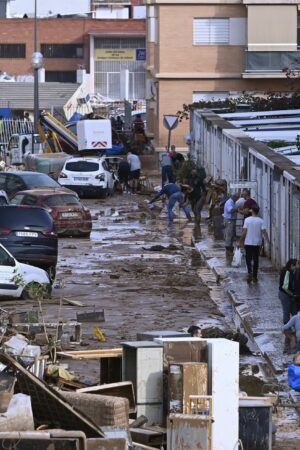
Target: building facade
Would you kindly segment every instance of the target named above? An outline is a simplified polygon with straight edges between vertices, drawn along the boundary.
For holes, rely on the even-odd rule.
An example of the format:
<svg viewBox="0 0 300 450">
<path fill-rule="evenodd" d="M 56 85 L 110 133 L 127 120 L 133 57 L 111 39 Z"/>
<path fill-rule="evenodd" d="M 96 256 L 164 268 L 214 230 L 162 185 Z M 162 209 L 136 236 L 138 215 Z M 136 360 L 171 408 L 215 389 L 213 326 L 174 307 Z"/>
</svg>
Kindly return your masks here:
<svg viewBox="0 0 300 450">
<path fill-rule="evenodd" d="M 145 21 L 141 19 L 98 19 L 75 17 L 73 18 L 46 18 L 38 20 L 38 49 L 44 56 L 45 81 L 52 82 L 76 82 L 76 72 L 78 68 L 85 68 L 90 75 L 89 91 L 117 100 L 125 99 L 122 86 L 127 82 L 128 99 L 132 100 L 145 99 Z M 34 20 L 29 18 L 21 19 L 0 19 L 0 70 L 16 77 L 21 81 L 24 76 L 32 74 L 31 57 L 34 50 Z"/>
<path fill-rule="evenodd" d="M 298 31 L 299 16 L 298 9 L 300 4 L 300 0 L 275 0 L 271 1 L 261 0 L 184 0 L 144 0 L 147 7 L 147 97 L 148 127 L 154 136 L 155 145 L 162 149 L 167 143 L 167 131 L 163 126 L 163 115 L 168 114 L 175 114 L 182 109 L 182 104 L 190 104 L 196 101 L 215 99 L 223 99 L 230 96 L 239 96 L 243 91 L 262 94 L 272 91 L 288 92 L 292 87 L 283 70 L 285 67 L 294 68 L 300 67 L 298 46 L 300 35 Z M 173 133 L 173 143 L 180 148 L 186 148 L 184 136 L 188 132 L 189 124 L 183 121 Z"/>
</svg>

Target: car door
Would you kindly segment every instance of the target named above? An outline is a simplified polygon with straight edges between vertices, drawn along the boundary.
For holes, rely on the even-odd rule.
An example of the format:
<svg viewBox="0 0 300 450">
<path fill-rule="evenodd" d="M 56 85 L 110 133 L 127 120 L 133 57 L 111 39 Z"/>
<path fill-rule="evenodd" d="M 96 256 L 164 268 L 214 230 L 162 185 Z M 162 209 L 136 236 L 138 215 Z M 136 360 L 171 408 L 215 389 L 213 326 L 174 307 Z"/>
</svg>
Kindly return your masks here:
<svg viewBox="0 0 300 450">
<path fill-rule="evenodd" d="M 16 263 L 5 250 L 3 247 L 0 247 L 0 296 L 9 296 L 18 297 L 22 290 L 22 280 L 20 280 L 18 285 L 18 268 Z"/>
</svg>

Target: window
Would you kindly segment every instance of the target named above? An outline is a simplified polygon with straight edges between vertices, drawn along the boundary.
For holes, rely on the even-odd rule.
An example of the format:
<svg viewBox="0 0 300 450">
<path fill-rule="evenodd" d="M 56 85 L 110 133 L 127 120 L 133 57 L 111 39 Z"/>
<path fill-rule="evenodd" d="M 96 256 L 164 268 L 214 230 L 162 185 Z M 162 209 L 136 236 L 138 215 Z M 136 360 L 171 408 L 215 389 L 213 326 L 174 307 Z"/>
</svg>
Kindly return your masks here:
<svg viewBox="0 0 300 450">
<path fill-rule="evenodd" d="M 76 76 L 76 71 L 46 71 L 45 76 L 45 81 L 48 82 L 52 82 L 71 83 L 76 83 L 77 75 Z"/>
<path fill-rule="evenodd" d="M 41 52 L 45 58 L 83 58 L 83 45 L 81 44 L 41 44 Z"/>
<path fill-rule="evenodd" d="M 0 58 L 25 58 L 26 56 L 26 45 L 24 44 L 0 44 Z"/>
<path fill-rule="evenodd" d="M 193 33 L 194 45 L 224 45 L 229 44 L 230 35 L 229 30 L 229 18 L 195 18 L 193 25 Z"/>
</svg>

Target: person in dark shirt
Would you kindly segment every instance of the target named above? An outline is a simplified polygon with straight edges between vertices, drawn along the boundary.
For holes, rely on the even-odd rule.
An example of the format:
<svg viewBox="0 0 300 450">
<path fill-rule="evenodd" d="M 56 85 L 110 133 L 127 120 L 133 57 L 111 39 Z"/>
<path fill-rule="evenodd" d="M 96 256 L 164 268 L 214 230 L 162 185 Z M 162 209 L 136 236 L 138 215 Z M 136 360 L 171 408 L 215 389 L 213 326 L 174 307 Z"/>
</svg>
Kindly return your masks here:
<svg viewBox="0 0 300 450">
<path fill-rule="evenodd" d="M 202 178 L 197 175 L 197 169 L 192 169 L 190 177 L 188 181 L 189 187 L 187 192 L 187 196 L 190 202 L 192 210 L 195 216 L 195 226 L 199 226 L 201 219 L 201 212 L 203 208 L 205 202 L 206 196 L 206 189 Z"/>
<path fill-rule="evenodd" d="M 182 208 L 188 220 L 192 222 L 192 218 L 190 212 L 188 208 L 184 202 L 184 196 L 180 188 L 177 184 L 173 183 L 169 183 L 162 188 L 152 200 L 148 203 L 151 204 L 158 200 L 161 196 L 166 195 L 168 199 L 167 211 L 168 213 L 168 227 L 171 227 L 173 224 L 174 215 L 173 214 L 173 209 L 176 203 L 178 202 L 180 208 Z"/>
<path fill-rule="evenodd" d="M 123 190 L 129 191 L 129 186 L 128 184 L 130 172 L 130 167 L 129 163 L 125 160 L 121 160 L 118 166 L 118 175 L 119 181 L 122 186 Z"/>
<path fill-rule="evenodd" d="M 245 201 L 243 205 L 243 208 L 239 209 L 239 211 L 238 212 L 244 216 L 244 219 L 248 218 L 246 217 L 251 217 L 252 213 L 251 212 L 251 208 L 254 206 L 258 206 L 256 201 L 255 200 L 251 198 L 250 191 L 249 189 L 244 189 L 242 192 L 241 196 L 245 199 Z"/>
</svg>

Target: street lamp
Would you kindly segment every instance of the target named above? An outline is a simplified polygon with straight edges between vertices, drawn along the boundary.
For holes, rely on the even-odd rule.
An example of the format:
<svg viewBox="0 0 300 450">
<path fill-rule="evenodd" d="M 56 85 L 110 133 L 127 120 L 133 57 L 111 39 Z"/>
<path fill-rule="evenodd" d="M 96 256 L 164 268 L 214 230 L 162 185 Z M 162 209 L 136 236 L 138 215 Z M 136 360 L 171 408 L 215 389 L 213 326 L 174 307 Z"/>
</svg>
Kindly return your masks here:
<svg viewBox="0 0 300 450">
<path fill-rule="evenodd" d="M 34 71 L 34 133 L 38 135 L 39 108 L 39 100 L 38 77 L 38 70 L 42 67 L 43 63 L 43 55 L 38 51 L 37 44 L 37 0 L 35 0 L 34 7 L 34 51 L 32 55 L 31 61 L 31 65 Z M 33 148 L 33 142 L 32 145 Z"/>
</svg>

